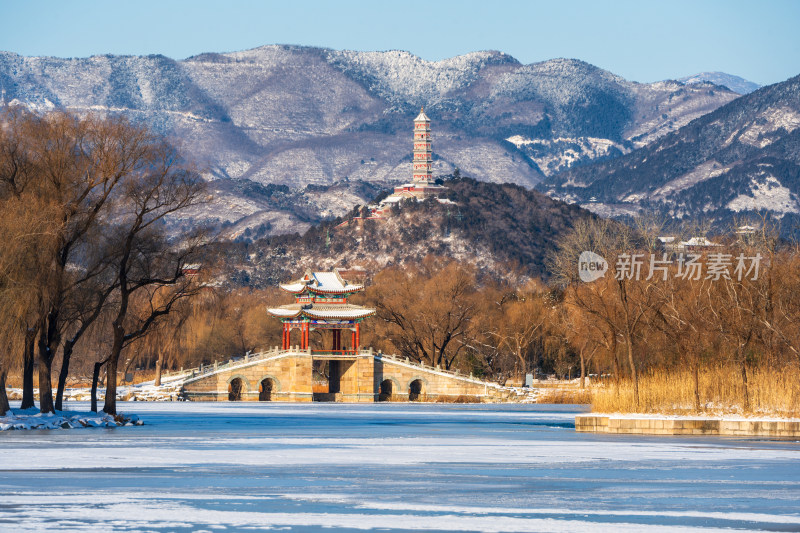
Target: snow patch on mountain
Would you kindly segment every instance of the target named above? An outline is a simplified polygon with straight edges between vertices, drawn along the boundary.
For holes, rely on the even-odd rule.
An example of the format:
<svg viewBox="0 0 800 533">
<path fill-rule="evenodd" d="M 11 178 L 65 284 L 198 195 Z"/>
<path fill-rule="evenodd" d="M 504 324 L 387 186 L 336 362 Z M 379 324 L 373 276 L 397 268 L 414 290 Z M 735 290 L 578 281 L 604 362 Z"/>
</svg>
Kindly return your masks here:
<svg viewBox="0 0 800 533">
<path fill-rule="evenodd" d="M 655 200 L 662 200 L 666 197 L 677 192 L 690 188 L 701 182 L 721 175 L 729 171 L 733 165 L 727 166 L 723 166 L 713 159 L 700 164 L 691 171 L 671 181 L 654 191 L 649 196 Z"/>
<path fill-rule="evenodd" d="M 750 195 L 741 194 L 728 203 L 727 208 L 735 212 L 748 211 L 759 211 L 766 210 L 781 213 L 800 213 L 800 204 L 798 204 L 798 197 L 786 187 L 775 177 L 763 171 L 758 179 L 751 180 Z"/>
<path fill-rule="evenodd" d="M 520 135 L 515 135 L 506 139 L 518 148 L 523 150 L 536 164 L 546 177 L 571 167 L 576 163 L 599 159 L 613 155 L 627 154 L 630 150 L 622 144 L 605 138 L 585 137 L 559 137 L 551 139 L 530 139 Z"/>
<path fill-rule="evenodd" d="M 769 135 L 782 130 L 789 133 L 800 127 L 800 113 L 789 108 L 785 107 L 780 107 L 766 110 L 754 121 L 740 133 L 739 140 L 744 143 L 761 148 L 773 143 L 776 137 Z"/>
<path fill-rule="evenodd" d="M 463 88 L 476 79 L 481 69 L 489 63 L 517 62 L 511 57 L 496 51 L 484 51 L 474 52 L 439 61 L 427 61 L 406 51 L 366 52 L 343 50 L 326 50 L 327 61 L 347 74 L 365 83 L 371 91 L 396 104 L 408 103 L 431 104 L 439 101 L 450 92 Z"/>
<path fill-rule="evenodd" d="M 555 104 L 564 106 L 576 101 L 585 100 L 588 90 L 599 86 L 605 89 L 620 91 L 620 88 L 627 88 L 631 83 L 616 75 L 579 60 L 560 58 L 523 66 L 501 77 L 494 87 L 492 97 L 507 96 L 524 99 L 543 98 Z"/>
</svg>

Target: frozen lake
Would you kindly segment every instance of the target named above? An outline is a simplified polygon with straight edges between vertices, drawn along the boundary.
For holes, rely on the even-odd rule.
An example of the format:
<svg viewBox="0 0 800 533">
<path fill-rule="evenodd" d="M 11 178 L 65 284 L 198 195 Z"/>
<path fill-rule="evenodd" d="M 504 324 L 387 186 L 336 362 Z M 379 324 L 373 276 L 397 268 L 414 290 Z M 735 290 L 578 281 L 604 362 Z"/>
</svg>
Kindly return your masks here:
<svg viewBox="0 0 800 533">
<path fill-rule="evenodd" d="M 759 529 L 775 531 L 800 531 L 800 442 L 714 437 L 652 437 L 575 434 L 574 415 L 581 408 L 539 405 L 266 404 L 122 403 L 120 411 L 140 414 L 146 426 L 103 429 L 1 432 L 0 437 L 0 531 L 205 531 L 278 529 L 292 531 L 422 530 L 437 531 L 672 531 L 686 529 Z M 70 404 L 69 409 L 88 410 L 88 404 Z"/>
</svg>

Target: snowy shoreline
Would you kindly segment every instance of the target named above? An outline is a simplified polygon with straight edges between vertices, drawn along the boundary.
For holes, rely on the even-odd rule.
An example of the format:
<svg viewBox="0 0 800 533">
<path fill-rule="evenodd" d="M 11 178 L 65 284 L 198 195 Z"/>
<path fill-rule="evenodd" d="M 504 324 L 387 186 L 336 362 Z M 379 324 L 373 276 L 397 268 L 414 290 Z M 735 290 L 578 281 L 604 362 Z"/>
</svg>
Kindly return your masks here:
<svg viewBox="0 0 800 533">
<path fill-rule="evenodd" d="M 592 412 L 579 415 L 583 416 L 612 417 L 616 419 L 628 419 L 632 420 L 639 419 L 668 420 L 703 420 L 707 421 L 760 422 L 787 422 L 800 423 L 800 418 L 791 418 L 754 416 L 750 416 L 738 414 L 734 415 L 681 415 L 654 413 L 611 413 Z"/>
<path fill-rule="evenodd" d="M 0 417 L 0 431 L 17 430 L 77 429 L 84 428 L 111 428 L 123 426 L 129 426 L 144 425 L 137 415 L 112 415 L 103 413 L 68 411 L 60 411 L 56 413 L 42 414 L 35 408 L 25 409 L 13 408 L 7 413 Z"/>
<path fill-rule="evenodd" d="M 739 415 L 726 417 L 721 415 L 712 417 L 646 414 L 624 414 L 620 415 L 595 413 L 575 415 L 575 432 L 653 435 L 700 435 L 723 436 L 740 436 L 751 437 L 755 436 L 800 438 L 800 419 L 756 418 L 747 418 Z"/>
</svg>

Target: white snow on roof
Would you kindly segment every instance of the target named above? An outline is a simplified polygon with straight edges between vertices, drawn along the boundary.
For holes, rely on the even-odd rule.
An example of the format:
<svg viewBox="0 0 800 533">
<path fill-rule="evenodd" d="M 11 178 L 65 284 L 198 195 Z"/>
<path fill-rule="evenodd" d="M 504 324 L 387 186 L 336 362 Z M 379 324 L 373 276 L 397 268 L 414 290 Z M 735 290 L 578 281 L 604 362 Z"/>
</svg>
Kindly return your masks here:
<svg viewBox="0 0 800 533">
<path fill-rule="evenodd" d="M 303 283 L 297 282 L 286 284 L 280 284 L 281 288 L 289 292 L 300 292 L 307 286 Z"/>
<path fill-rule="evenodd" d="M 322 318 L 362 318 L 370 315 L 374 313 L 375 309 L 363 308 L 359 307 L 355 308 L 349 308 L 342 306 L 338 308 L 333 307 L 329 309 L 321 308 L 313 308 L 305 310 L 303 313 L 311 317 Z"/>
<path fill-rule="evenodd" d="M 300 309 L 282 308 L 268 308 L 267 311 L 271 314 L 278 317 L 293 317 L 297 315 Z"/>
<path fill-rule="evenodd" d="M 306 304 L 296 304 L 289 304 L 275 308 L 267 308 L 268 313 L 279 318 L 291 318 L 301 315 L 312 318 L 328 319 L 335 318 L 349 319 L 362 318 L 369 316 L 375 313 L 375 309 L 349 304 L 318 304 L 314 303 Z"/>
<path fill-rule="evenodd" d="M 721 245 L 713 242 L 704 237 L 691 237 L 688 241 L 684 241 L 680 242 L 680 245 L 685 246 L 721 246 Z"/>
<path fill-rule="evenodd" d="M 313 291 L 326 292 L 355 292 L 363 289 L 363 285 L 359 284 L 352 284 L 346 281 L 340 276 L 338 272 L 308 272 L 300 279 L 290 283 L 279 285 L 282 289 L 289 292 L 298 293 L 304 291 L 307 287 Z"/>
<path fill-rule="evenodd" d="M 316 284 L 318 288 L 325 290 L 342 290 L 345 288 L 345 284 L 337 272 L 314 272 L 313 277 L 317 282 Z"/>
</svg>

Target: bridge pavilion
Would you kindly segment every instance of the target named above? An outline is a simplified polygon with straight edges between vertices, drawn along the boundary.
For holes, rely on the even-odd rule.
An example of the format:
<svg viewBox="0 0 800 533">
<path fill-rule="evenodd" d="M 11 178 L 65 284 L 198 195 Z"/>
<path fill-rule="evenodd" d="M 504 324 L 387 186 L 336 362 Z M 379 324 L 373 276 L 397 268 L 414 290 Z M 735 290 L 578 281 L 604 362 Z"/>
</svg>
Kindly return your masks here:
<svg viewBox="0 0 800 533">
<path fill-rule="evenodd" d="M 360 345 L 360 321 L 376 313 L 374 309 L 348 303 L 348 298 L 353 294 L 364 290 L 363 284 L 353 284 L 343 279 L 338 271 L 326 272 L 315 272 L 307 271 L 304 276 L 293 282 L 279 285 L 281 289 L 293 294 L 296 298 L 294 303 L 268 309 L 268 313 L 280 319 L 283 324 L 282 349 L 286 350 L 291 347 L 291 331 L 297 328 L 300 332 L 299 348 L 304 351 L 310 348 L 310 331 L 331 331 L 331 339 L 330 350 L 320 350 L 339 354 L 358 353 Z M 350 332 L 350 340 L 349 347 L 345 347 L 342 332 Z"/>
</svg>

